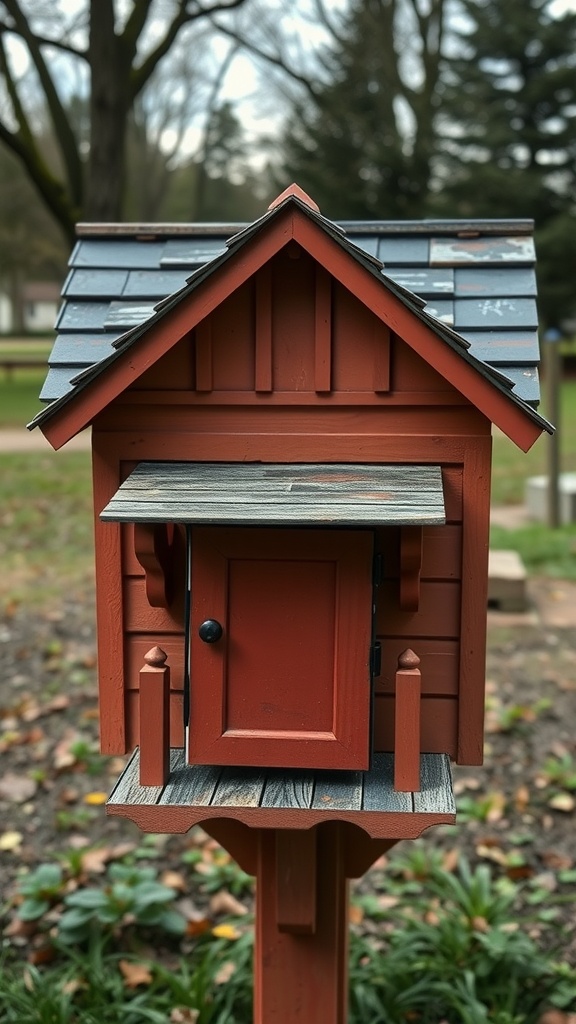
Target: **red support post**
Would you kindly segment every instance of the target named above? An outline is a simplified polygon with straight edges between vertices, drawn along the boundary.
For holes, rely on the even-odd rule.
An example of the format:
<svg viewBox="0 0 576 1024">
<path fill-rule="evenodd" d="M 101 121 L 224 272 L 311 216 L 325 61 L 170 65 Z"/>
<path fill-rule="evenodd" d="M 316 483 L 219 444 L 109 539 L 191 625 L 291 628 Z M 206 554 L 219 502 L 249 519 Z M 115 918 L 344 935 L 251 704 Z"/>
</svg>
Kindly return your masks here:
<svg viewBox="0 0 576 1024">
<path fill-rule="evenodd" d="M 412 650 L 408 649 L 400 655 L 395 678 L 394 767 L 394 789 L 411 792 L 420 790 L 421 702 L 421 673 L 419 667 L 420 659 Z"/>
<path fill-rule="evenodd" d="M 160 786 L 166 783 L 169 775 L 170 753 L 170 669 L 166 663 L 167 655 L 157 645 L 144 656 L 145 664 L 140 671 L 139 678 L 140 687 L 139 708 L 140 786 Z"/>
<path fill-rule="evenodd" d="M 282 872 L 282 863 L 286 864 L 292 840 L 277 830 L 259 830 L 254 969 L 254 1024 L 346 1024 L 348 997 L 348 889 L 345 866 L 345 835 L 340 822 L 328 822 L 300 838 L 307 850 L 304 860 L 293 866 L 298 878 L 297 890 L 302 894 L 315 892 L 315 900 L 306 896 L 298 901 L 300 908 L 291 922 L 282 911 L 289 903 L 290 874 Z M 308 872 L 310 877 L 307 886 L 304 876 Z M 306 914 L 305 905 L 315 912 Z"/>
</svg>

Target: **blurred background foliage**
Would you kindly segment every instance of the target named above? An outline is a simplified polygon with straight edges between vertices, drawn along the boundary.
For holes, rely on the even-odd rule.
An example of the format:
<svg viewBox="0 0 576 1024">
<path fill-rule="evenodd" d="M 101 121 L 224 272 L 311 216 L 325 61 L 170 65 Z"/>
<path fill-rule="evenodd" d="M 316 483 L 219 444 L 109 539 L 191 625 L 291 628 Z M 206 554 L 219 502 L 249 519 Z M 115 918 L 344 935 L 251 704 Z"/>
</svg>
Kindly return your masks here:
<svg viewBox="0 0 576 1024">
<path fill-rule="evenodd" d="M 259 215 L 272 197 L 294 179 L 312 195 L 325 215 L 336 219 L 499 218 L 535 218 L 539 260 L 540 308 L 543 325 L 570 329 L 576 303 L 572 269 L 576 258 L 576 3 L 565 0 L 368 0 L 0 0 L 0 279 L 13 293 L 22 279 L 61 279 L 77 221 L 245 221 Z"/>
</svg>

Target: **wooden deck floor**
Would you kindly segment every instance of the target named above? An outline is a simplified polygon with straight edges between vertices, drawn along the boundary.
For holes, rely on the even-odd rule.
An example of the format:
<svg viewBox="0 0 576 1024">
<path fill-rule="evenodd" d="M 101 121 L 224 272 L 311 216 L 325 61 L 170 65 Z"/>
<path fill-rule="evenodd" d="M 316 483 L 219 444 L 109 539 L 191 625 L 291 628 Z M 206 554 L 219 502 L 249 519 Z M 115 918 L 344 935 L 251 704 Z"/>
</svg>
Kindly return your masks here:
<svg viewBox="0 0 576 1024">
<path fill-rule="evenodd" d="M 172 749 L 170 778 L 164 787 L 143 787 L 139 785 L 139 752 L 137 748 L 108 799 L 107 813 L 129 817 L 146 832 L 185 832 L 195 824 L 218 818 L 235 819 L 255 828 L 308 828 L 326 820 L 343 820 L 359 826 L 372 838 L 415 838 L 431 825 L 455 822 L 455 808 L 449 758 L 441 754 L 423 754 L 421 761 L 421 791 L 401 794 L 393 789 L 393 755 L 375 754 L 373 768 L 368 772 L 311 771 L 186 765 L 182 749 Z"/>
</svg>

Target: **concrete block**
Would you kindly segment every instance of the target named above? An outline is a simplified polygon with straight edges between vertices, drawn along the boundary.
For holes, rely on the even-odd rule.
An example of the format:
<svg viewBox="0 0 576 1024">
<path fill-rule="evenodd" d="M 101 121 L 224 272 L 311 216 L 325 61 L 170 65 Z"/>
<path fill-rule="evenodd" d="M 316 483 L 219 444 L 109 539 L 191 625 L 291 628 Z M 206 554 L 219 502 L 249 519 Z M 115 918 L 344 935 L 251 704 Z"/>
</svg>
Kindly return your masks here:
<svg viewBox="0 0 576 1024">
<path fill-rule="evenodd" d="M 548 476 L 536 476 L 528 479 L 526 483 L 525 498 L 528 515 L 530 519 L 540 522 L 546 522 L 548 510 Z M 569 472 L 559 475 L 559 504 L 560 522 L 564 525 L 576 522 L 576 472 Z"/>
<path fill-rule="evenodd" d="M 512 612 L 525 611 L 528 606 L 526 583 L 527 576 L 525 567 L 518 553 L 510 550 L 490 550 L 489 557 L 488 601 L 490 607 L 496 607 L 501 611 Z"/>
</svg>

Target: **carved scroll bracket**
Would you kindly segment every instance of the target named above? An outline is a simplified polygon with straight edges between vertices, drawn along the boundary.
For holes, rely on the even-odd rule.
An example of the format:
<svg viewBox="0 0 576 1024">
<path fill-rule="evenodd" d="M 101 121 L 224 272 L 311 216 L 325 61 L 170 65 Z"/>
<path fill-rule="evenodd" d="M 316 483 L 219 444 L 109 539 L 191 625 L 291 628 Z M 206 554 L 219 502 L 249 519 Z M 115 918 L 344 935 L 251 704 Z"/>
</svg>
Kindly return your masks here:
<svg viewBox="0 0 576 1024">
<path fill-rule="evenodd" d="M 419 607 L 420 593 L 420 582 L 422 566 L 423 530 L 422 526 L 403 526 L 401 530 L 400 547 L 400 606 L 403 611 L 417 611 Z"/>
<path fill-rule="evenodd" d="M 184 549 L 184 541 L 181 528 L 172 524 L 145 524 L 135 523 L 134 528 L 134 545 L 136 557 L 145 572 L 146 592 L 148 601 L 151 606 L 169 608 L 173 600 L 177 588 L 183 580 L 185 562 Z"/>
</svg>

